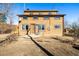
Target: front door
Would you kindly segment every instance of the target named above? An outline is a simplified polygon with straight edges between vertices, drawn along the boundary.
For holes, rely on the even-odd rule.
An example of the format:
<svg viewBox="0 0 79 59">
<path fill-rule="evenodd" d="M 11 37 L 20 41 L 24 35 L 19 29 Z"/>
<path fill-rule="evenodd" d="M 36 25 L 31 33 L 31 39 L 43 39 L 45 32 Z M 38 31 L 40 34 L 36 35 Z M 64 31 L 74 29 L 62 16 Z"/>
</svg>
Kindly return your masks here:
<svg viewBox="0 0 79 59">
<path fill-rule="evenodd" d="M 31 27 L 30 31 L 31 33 L 32 34 L 38 34 L 39 32 L 39 28 L 37 24 L 31 24 L 30 28 Z"/>
<path fill-rule="evenodd" d="M 34 34 L 34 30 L 35 32 L 34 27 L 36 25 L 33 24 L 30 25 L 30 30 L 31 34 Z"/>
<path fill-rule="evenodd" d="M 35 31 L 34 30 L 35 34 L 39 34 L 39 29 L 38 25 L 35 25 L 35 29 L 34 27 Z"/>
</svg>

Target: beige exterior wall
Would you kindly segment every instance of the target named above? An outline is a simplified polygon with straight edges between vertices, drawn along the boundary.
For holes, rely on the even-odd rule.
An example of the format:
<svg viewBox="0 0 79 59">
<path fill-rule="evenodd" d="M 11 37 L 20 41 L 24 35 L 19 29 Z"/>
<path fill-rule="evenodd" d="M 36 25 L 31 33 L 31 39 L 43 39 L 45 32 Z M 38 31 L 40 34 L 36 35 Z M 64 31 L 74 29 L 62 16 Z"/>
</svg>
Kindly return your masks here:
<svg viewBox="0 0 79 59">
<path fill-rule="evenodd" d="M 36 23 L 34 24 L 44 24 L 45 26 L 45 31 L 44 29 L 45 34 L 57 35 L 60 36 L 58 35 L 62 36 L 63 34 L 63 25 L 62 21 L 56 20 L 52 17 L 50 17 L 50 20 L 44 20 L 43 17 L 39 17 L 39 19 L 34 21 L 32 17 L 27 18 L 31 20 L 21 20 L 21 23 L 19 25 L 19 30 L 21 34 L 26 34 L 26 30 L 22 30 L 22 24 L 28 24 L 28 25 Z M 60 29 L 56 29 L 54 26 L 58 24 L 59 26 L 60 24 Z M 50 29 L 51 30 L 48 30 L 48 26 Z M 61 19 L 63 19 L 62 16 Z"/>
</svg>

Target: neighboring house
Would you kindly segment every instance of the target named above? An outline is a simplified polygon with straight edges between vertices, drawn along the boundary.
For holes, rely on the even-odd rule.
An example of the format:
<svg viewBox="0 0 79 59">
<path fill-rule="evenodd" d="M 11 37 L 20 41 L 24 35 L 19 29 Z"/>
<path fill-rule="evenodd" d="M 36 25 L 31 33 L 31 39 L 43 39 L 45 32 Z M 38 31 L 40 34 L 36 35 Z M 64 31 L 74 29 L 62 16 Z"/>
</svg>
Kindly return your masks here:
<svg viewBox="0 0 79 59">
<path fill-rule="evenodd" d="M 65 34 L 69 34 L 71 30 L 70 28 L 65 28 L 64 31 Z"/>
<path fill-rule="evenodd" d="M 74 30 L 70 28 L 64 28 L 64 35 L 74 36 L 72 35 L 74 35 Z"/>
<path fill-rule="evenodd" d="M 60 14 L 56 13 L 59 11 L 55 10 L 25 10 L 23 15 L 18 15 L 19 17 L 19 28 L 18 26 L 19 30 L 19 35 L 26 35 L 27 34 L 27 30 L 29 30 L 28 34 L 37 34 L 35 35 L 39 34 L 48 35 L 46 34 L 51 35 L 63 36 L 64 32 L 64 14 Z"/>
</svg>

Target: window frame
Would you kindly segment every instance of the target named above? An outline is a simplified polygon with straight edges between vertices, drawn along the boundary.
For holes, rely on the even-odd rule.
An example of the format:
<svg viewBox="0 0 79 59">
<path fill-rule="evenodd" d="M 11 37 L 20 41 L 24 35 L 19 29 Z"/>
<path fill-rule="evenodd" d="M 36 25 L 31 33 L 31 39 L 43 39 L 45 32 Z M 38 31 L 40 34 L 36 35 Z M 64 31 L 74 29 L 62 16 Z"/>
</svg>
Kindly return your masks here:
<svg viewBox="0 0 79 59">
<path fill-rule="evenodd" d="M 28 26 L 29 29 L 29 25 L 27 24 L 22 24 L 22 30 L 29 30 L 25 28 L 27 27 L 25 26 Z"/>
<path fill-rule="evenodd" d="M 38 19 L 38 16 L 33 16 L 33 19 L 36 20 Z"/>
<path fill-rule="evenodd" d="M 54 16 L 55 21 L 56 20 L 60 20 L 60 16 Z"/>
<path fill-rule="evenodd" d="M 45 30 L 45 25 L 41 24 L 38 24 L 39 31 L 40 30 Z"/>
<path fill-rule="evenodd" d="M 26 25 L 24 24 L 22 24 L 22 30 L 27 30 L 25 29 Z"/>
<path fill-rule="evenodd" d="M 27 16 L 23 16 L 23 19 L 27 20 L 29 18 Z"/>
<path fill-rule="evenodd" d="M 30 12 L 30 15 L 33 15 L 33 12 Z"/>
<path fill-rule="evenodd" d="M 62 27 L 58 24 L 56 25 L 54 25 L 55 30 L 56 29 L 60 29 Z"/>
<path fill-rule="evenodd" d="M 45 30 L 45 25 L 42 25 L 42 28 L 40 29 Z"/>
<path fill-rule="evenodd" d="M 29 26 L 30 25 L 26 25 L 28 28 L 28 29 L 25 30 L 28 30 L 29 28 Z"/>
<path fill-rule="evenodd" d="M 49 18 L 49 16 L 44 16 L 44 20 L 48 20 Z"/>
</svg>

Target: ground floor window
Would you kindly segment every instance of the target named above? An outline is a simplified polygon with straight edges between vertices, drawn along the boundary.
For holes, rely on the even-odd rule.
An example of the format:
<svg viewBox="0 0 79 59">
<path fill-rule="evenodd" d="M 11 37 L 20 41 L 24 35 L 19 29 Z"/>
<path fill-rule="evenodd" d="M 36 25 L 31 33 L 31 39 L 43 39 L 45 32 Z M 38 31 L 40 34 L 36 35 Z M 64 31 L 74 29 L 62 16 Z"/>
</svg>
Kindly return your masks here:
<svg viewBox="0 0 79 59">
<path fill-rule="evenodd" d="M 42 25 L 38 24 L 38 29 L 41 30 L 41 26 Z"/>
<path fill-rule="evenodd" d="M 28 30 L 28 28 L 29 26 L 25 24 L 22 25 L 22 30 Z"/>
<path fill-rule="evenodd" d="M 27 25 L 26 25 L 26 29 L 27 31 L 29 26 Z"/>
<path fill-rule="evenodd" d="M 41 24 L 38 25 L 39 29 L 40 30 L 44 30 L 45 28 L 45 26 Z"/>
<path fill-rule="evenodd" d="M 41 24 L 37 24 L 39 25 L 35 25 L 35 30 L 36 28 L 37 26 L 38 28 L 38 30 L 45 30 L 45 25 Z M 29 28 L 30 27 L 26 24 L 22 24 L 22 30 L 28 30 Z"/>
<path fill-rule="evenodd" d="M 43 26 L 42 24 L 42 30 L 46 29 L 45 28 L 44 24 Z"/>
</svg>

